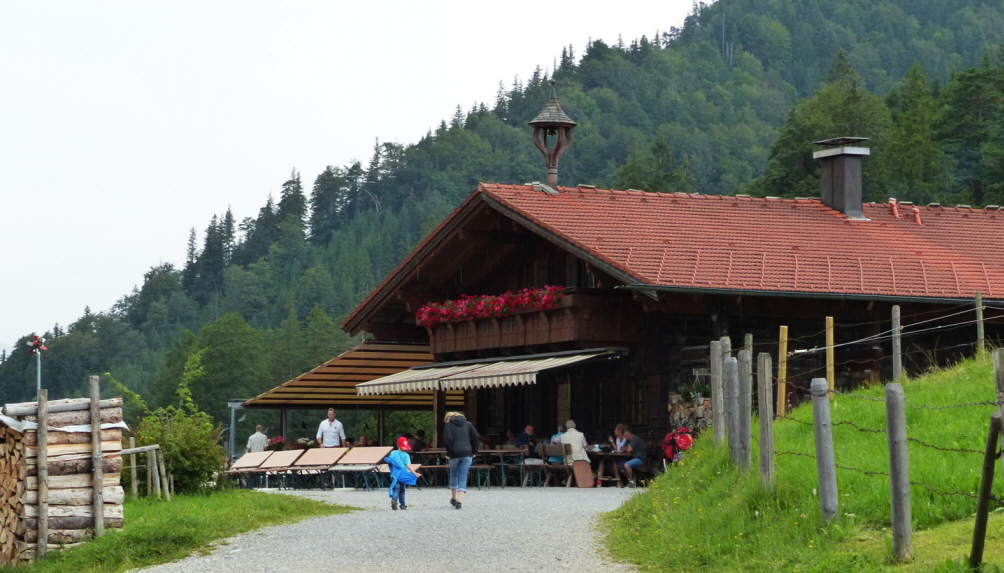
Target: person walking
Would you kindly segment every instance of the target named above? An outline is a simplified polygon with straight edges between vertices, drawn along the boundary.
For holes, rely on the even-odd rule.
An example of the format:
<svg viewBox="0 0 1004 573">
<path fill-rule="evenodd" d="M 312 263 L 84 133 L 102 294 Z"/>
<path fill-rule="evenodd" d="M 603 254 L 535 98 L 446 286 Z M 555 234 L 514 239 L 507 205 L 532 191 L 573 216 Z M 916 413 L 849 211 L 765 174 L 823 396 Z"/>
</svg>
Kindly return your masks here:
<svg viewBox="0 0 1004 573">
<path fill-rule="evenodd" d="M 466 493 L 468 474 L 474 453 L 480 448 L 480 437 L 473 425 L 469 423 L 463 415 L 457 412 L 448 412 L 445 417 L 444 438 L 446 454 L 449 459 L 450 474 L 451 504 L 455 509 L 460 510 Z"/>
<path fill-rule="evenodd" d="M 267 437 L 263 432 L 263 425 L 256 425 L 256 433 L 250 436 L 248 441 L 246 450 L 248 453 L 264 451 L 269 442 Z"/>
<path fill-rule="evenodd" d="M 391 510 L 397 510 L 400 506 L 400 510 L 406 510 L 405 489 L 407 485 L 416 485 L 419 474 L 409 466 L 411 461 L 408 453 L 411 449 L 408 438 L 401 435 L 396 442 L 396 449 L 389 454 L 383 461 L 388 464 L 391 481 L 388 491 L 391 499 Z"/>
</svg>

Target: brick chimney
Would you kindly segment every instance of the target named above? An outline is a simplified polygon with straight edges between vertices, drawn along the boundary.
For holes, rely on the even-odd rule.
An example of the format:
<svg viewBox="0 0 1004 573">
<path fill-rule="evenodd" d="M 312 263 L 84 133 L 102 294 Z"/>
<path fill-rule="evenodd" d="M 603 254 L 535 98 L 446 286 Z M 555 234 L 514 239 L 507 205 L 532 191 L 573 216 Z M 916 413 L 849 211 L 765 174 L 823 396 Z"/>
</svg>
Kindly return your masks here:
<svg viewBox="0 0 1004 573">
<path fill-rule="evenodd" d="M 843 137 L 814 142 L 815 145 L 830 146 L 830 148 L 813 153 L 813 159 L 819 160 L 821 165 L 821 177 L 820 186 L 822 203 L 840 212 L 852 219 L 865 219 L 862 209 L 862 171 L 863 157 L 870 154 L 870 149 L 857 145 L 868 140 L 868 138 L 852 137 Z"/>
</svg>

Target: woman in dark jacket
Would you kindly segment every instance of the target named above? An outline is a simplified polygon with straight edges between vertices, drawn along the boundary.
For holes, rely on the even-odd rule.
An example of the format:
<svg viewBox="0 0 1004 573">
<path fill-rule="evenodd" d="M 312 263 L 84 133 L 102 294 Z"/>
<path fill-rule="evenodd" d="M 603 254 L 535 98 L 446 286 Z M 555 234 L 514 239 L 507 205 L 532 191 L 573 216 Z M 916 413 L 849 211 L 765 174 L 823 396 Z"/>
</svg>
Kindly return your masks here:
<svg viewBox="0 0 1004 573">
<path fill-rule="evenodd" d="M 449 460 L 450 474 L 451 504 L 458 510 L 462 508 L 462 503 L 466 490 L 468 475 L 473 455 L 480 446 L 480 437 L 473 425 L 468 422 L 464 416 L 456 412 L 450 412 L 445 415 L 444 442 L 447 456 Z"/>
</svg>

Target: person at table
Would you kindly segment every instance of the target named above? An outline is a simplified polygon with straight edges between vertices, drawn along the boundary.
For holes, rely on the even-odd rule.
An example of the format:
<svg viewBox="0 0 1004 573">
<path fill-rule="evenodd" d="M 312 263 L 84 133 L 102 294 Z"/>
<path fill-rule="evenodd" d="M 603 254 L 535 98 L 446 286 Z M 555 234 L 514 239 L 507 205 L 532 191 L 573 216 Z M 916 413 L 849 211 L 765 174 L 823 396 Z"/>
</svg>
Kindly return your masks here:
<svg viewBox="0 0 1004 573">
<path fill-rule="evenodd" d="M 247 445 L 246 450 L 248 453 L 257 452 L 263 452 L 270 442 L 267 437 L 263 432 L 263 425 L 256 425 L 256 433 L 250 436 Z"/>
<path fill-rule="evenodd" d="M 628 482 L 628 487 L 636 487 L 636 482 L 634 474 L 634 469 L 647 463 L 647 455 L 642 438 L 633 434 L 630 429 L 626 429 L 622 432 L 627 441 L 622 451 L 632 454 L 628 460 L 618 461 L 618 466 L 626 475 Z"/>
<path fill-rule="evenodd" d="M 474 453 L 480 448 L 480 436 L 472 424 L 461 414 L 457 412 L 448 412 L 445 417 L 444 435 L 443 439 L 447 456 L 449 460 L 450 473 L 449 486 L 451 490 L 451 505 L 457 510 L 461 509 L 465 494 L 469 470 Z"/>
<path fill-rule="evenodd" d="M 403 435 L 396 440 L 395 449 L 383 461 L 387 463 L 391 481 L 388 491 L 391 499 L 391 509 L 396 511 L 400 505 L 400 510 L 406 510 L 405 489 L 407 485 L 417 486 L 418 473 L 409 467 L 411 461 L 408 453 L 411 449 L 408 438 Z"/>
<path fill-rule="evenodd" d="M 417 452 L 424 450 L 426 448 L 425 435 L 425 431 L 420 428 L 410 440 L 409 442 L 411 450 Z"/>
<path fill-rule="evenodd" d="M 524 432 L 518 435 L 515 440 L 514 445 L 518 448 L 523 446 L 527 446 L 528 450 L 526 457 L 529 459 L 540 459 L 540 457 L 536 450 L 537 444 L 536 440 L 533 434 L 534 428 L 532 424 L 527 424 L 524 429 Z"/>
<path fill-rule="evenodd" d="M 336 412 L 334 408 L 328 408 L 327 418 L 321 422 L 316 437 L 319 447 L 326 448 L 339 447 L 346 438 L 342 423 L 336 419 Z"/>
<path fill-rule="evenodd" d="M 628 427 L 624 424 L 616 424 L 614 431 L 614 436 L 609 437 L 609 441 L 614 451 L 621 452 L 628 442 L 624 436 L 624 432 Z"/>
<path fill-rule="evenodd" d="M 550 442 L 552 444 L 559 444 L 561 443 L 560 439 L 565 429 L 563 426 L 559 425 L 557 432 L 551 437 Z M 549 456 L 547 460 L 549 464 L 550 463 L 562 463 L 564 460 L 564 456 Z"/>
<path fill-rule="evenodd" d="M 575 461 L 583 461 L 590 462 L 589 458 L 585 450 L 587 443 L 585 436 L 581 432 L 576 429 L 576 423 L 572 420 L 568 420 L 565 425 L 566 430 L 560 437 L 560 443 L 571 445 L 571 455 L 565 456 L 565 461 L 568 465 Z"/>
</svg>

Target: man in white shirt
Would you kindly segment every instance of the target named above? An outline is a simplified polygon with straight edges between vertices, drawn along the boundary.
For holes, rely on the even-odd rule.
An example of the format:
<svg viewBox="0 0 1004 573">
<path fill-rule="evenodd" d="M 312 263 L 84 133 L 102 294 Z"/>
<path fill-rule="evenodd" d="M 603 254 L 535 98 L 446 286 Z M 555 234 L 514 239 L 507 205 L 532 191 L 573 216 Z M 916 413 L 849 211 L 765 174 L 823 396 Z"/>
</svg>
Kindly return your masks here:
<svg viewBox="0 0 1004 573">
<path fill-rule="evenodd" d="M 256 433 L 251 436 L 248 441 L 246 450 L 248 453 L 255 452 L 261 452 L 265 450 L 268 445 L 268 438 L 263 432 L 263 425 L 256 425 Z"/>
<path fill-rule="evenodd" d="M 316 438 L 319 445 L 326 448 L 339 447 L 345 439 L 345 435 L 342 423 L 335 419 L 336 412 L 334 408 L 329 408 L 327 419 L 323 420 L 320 424 Z"/>
</svg>

